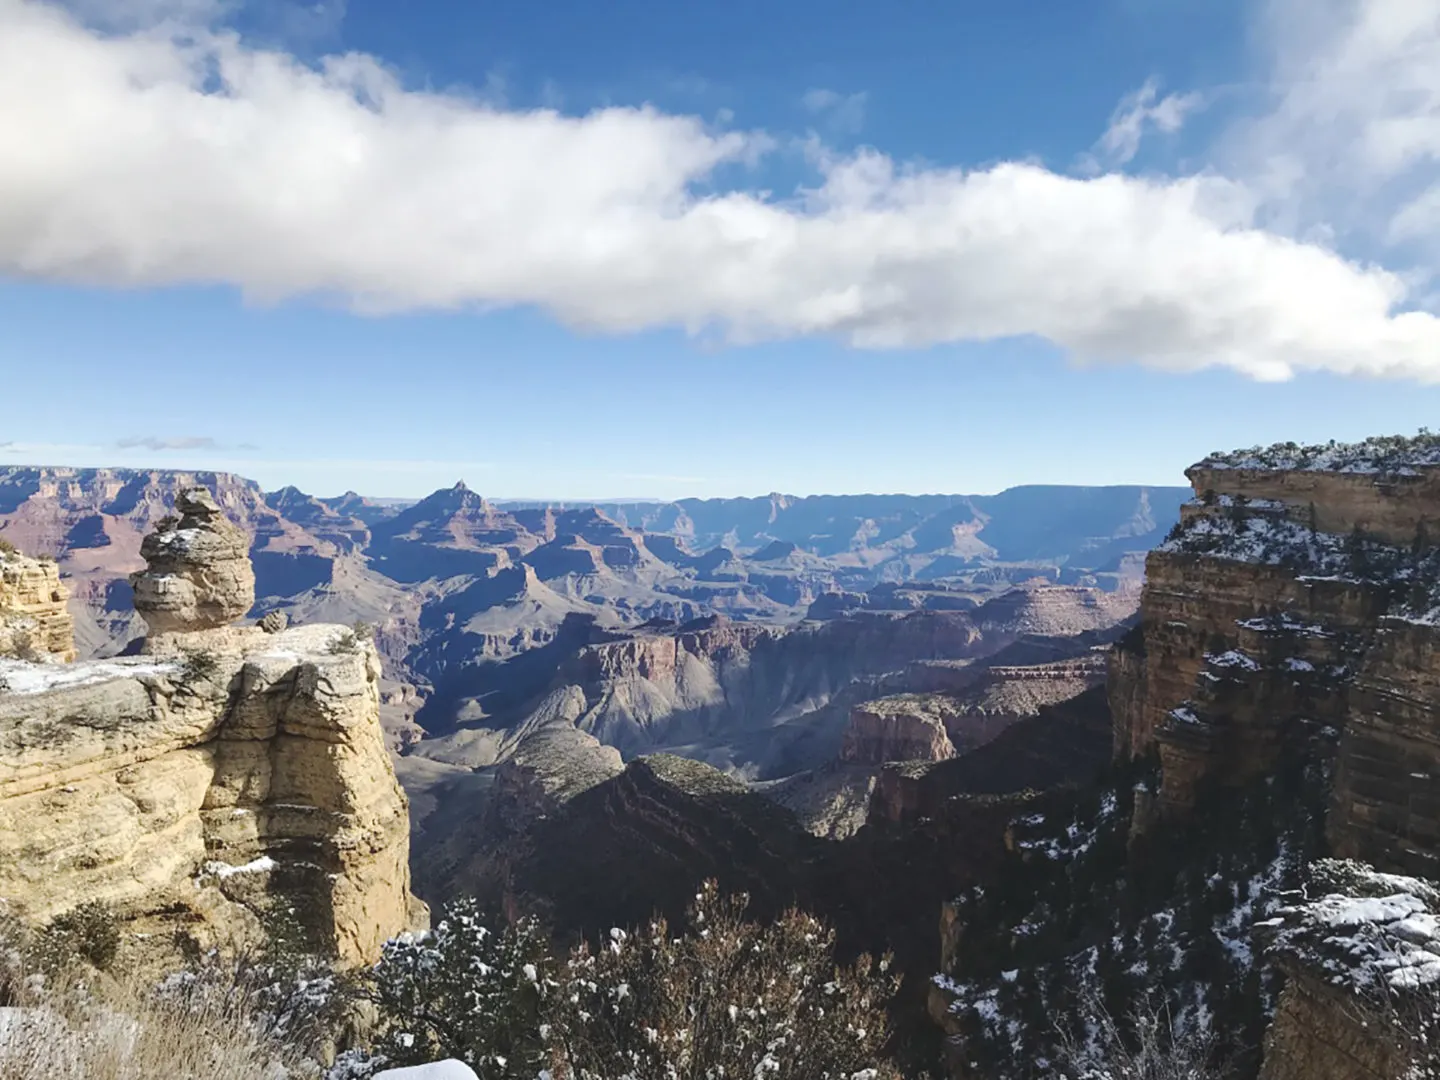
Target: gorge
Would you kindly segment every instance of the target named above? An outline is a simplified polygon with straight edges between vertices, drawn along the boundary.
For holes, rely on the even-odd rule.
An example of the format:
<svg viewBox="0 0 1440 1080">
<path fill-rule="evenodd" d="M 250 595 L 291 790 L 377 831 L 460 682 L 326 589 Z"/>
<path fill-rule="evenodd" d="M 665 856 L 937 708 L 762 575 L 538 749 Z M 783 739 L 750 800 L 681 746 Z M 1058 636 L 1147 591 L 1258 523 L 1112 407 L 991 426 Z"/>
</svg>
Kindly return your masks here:
<svg viewBox="0 0 1440 1080">
<path fill-rule="evenodd" d="M 833 924 L 842 956 L 890 950 L 906 979 L 892 1015 L 905 1062 L 962 1078 L 1019 1077 L 1064 1057 L 1063 1025 L 1102 1010 L 1121 1018 L 1147 999 L 1172 1017 L 1176 1035 L 1207 1030 L 1234 1077 L 1397 1077 L 1429 1053 L 1408 1018 L 1440 977 L 1440 896 L 1428 882 L 1440 851 L 1440 677 L 1432 671 L 1440 609 L 1440 440 L 1424 437 L 1213 455 L 1187 471 L 1192 487 L 1167 537 L 1107 519 L 1110 539 L 1016 561 L 960 552 L 955 531 L 933 577 L 882 580 L 871 568 L 918 557 L 856 548 L 783 538 L 787 501 L 771 502 L 766 533 L 737 509 L 725 534 L 696 506 L 681 526 L 675 508 L 494 506 L 458 487 L 407 508 L 255 491 L 222 479 L 216 498 L 184 477 L 48 481 L 11 507 L 4 530 L 50 558 L 0 553 L 0 719 L 1 892 L 42 922 L 87 897 L 120 912 L 135 962 L 162 968 L 182 951 L 253 941 L 277 899 L 306 911 L 319 945 L 347 964 L 370 962 L 385 939 L 426 923 L 426 906 L 464 895 L 505 916 L 537 915 L 562 941 L 681 912 L 704 877 L 746 894 L 761 918 L 796 903 Z M 120 494 L 97 526 L 59 532 L 54 506 Z M 715 557 L 620 518 L 736 545 Z M 288 577 L 309 560 L 329 561 L 324 584 Z M 103 626 L 122 627 L 114 651 L 83 644 Z M 377 624 L 357 628 L 311 621 L 329 611 Z M 907 526 L 911 553 L 928 520 Z M 1084 549 L 1111 560 L 1082 567 Z"/>
</svg>

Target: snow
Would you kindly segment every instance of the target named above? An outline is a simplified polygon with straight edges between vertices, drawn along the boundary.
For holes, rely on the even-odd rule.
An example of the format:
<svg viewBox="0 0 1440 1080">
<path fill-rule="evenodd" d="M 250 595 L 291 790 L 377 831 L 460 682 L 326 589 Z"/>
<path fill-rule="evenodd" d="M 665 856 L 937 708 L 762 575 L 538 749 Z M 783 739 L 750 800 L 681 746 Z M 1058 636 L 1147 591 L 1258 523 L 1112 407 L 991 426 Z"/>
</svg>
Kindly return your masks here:
<svg viewBox="0 0 1440 1080">
<path fill-rule="evenodd" d="M 270 856 L 262 856 L 243 865 L 232 865 L 217 861 L 206 862 L 201 869 L 203 875 L 225 879 L 237 874 L 269 872 L 277 867 L 275 861 Z"/>
<path fill-rule="evenodd" d="M 449 1059 L 417 1066 L 386 1070 L 375 1075 L 373 1080 L 479 1080 L 473 1070 L 462 1062 L 454 1059 Z"/>
<path fill-rule="evenodd" d="M 1191 708 L 1184 706 L 1179 706 L 1169 711 L 1169 716 L 1179 722 L 1187 724 L 1197 725 L 1203 722 Z"/>
<path fill-rule="evenodd" d="M 1258 671 L 1261 665 L 1243 652 L 1236 650 L 1230 650 L 1220 654 L 1206 654 L 1205 660 L 1213 666 L 1225 668 L 1230 668 L 1234 667 L 1249 671 Z"/>
<path fill-rule="evenodd" d="M 1332 982 L 1367 992 L 1386 985 L 1400 991 L 1440 984 L 1440 918 L 1435 887 L 1417 879 L 1379 873 L 1357 864 L 1320 860 L 1321 870 L 1339 876 L 1329 884 L 1337 890 L 1281 909 L 1265 928 L 1274 934 L 1274 950 L 1297 958 L 1326 974 Z"/>
<path fill-rule="evenodd" d="M 1327 637 L 1332 635 L 1323 625 L 1305 623 L 1286 612 L 1278 615 L 1237 620 L 1236 625 L 1241 628 L 1263 633 L 1286 633 L 1317 637 Z"/>
<path fill-rule="evenodd" d="M 1281 443 L 1264 448 L 1257 446 L 1244 450 L 1212 454 L 1198 464 L 1201 469 L 1245 469 L 1271 471 L 1326 471 L 1356 474 L 1390 473 L 1400 475 L 1414 475 L 1418 469 L 1440 467 L 1440 437 L 1423 430 L 1414 437 L 1396 436 L 1373 437 L 1357 443 L 1330 443 L 1323 445 L 1301 446 L 1294 443 Z"/>
<path fill-rule="evenodd" d="M 84 662 L 71 664 L 39 663 L 9 659 L 0 659 L 0 690 L 18 694 L 33 694 L 95 684 L 115 679 L 168 674 L 179 669 L 176 662 L 152 662 L 137 658 Z"/>
</svg>

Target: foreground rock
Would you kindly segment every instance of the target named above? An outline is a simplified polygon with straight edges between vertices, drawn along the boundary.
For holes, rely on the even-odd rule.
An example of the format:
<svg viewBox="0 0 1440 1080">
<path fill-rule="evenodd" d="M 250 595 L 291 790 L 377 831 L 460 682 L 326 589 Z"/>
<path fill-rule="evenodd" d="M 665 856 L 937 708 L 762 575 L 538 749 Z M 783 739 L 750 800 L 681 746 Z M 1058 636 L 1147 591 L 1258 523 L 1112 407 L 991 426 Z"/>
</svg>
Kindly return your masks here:
<svg viewBox="0 0 1440 1080">
<path fill-rule="evenodd" d="M 112 907 L 125 930 L 125 963 L 160 967 L 195 949 L 251 947 L 265 938 L 269 918 L 289 908 L 320 946 L 345 964 L 374 960 L 384 940 L 425 920 L 425 910 L 409 893 L 407 804 L 390 764 L 379 723 L 379 661 L 372 644 L 340 626 L 304 626 L 269 634 L 257 627 L 218 627 L 219 613 L 237 607 L 246 576 L 215 537 L 226 537 L 200 495 L 191 496 L 184 553 L 166 542 L 146 543 L 160 569 L 187 575 L 185 588 L 150 590 L 146 616 L 163 629 L 139 658 L 65 666 L 11 663 L 4 674 L 11 690 L 0 694 L 0 894 L 32 921 L 44 922 L 88 900 Z"/>
<path fill-rule="evenodd" d="M 36 658 L 52 658 L 65 662 L 75 659 L 73 621 L 67 609 L 68 591 L 59 579 L 58 566 L 52 561 L 29 558 L 16 551 L 0 550 L 0 656 L 24 656 Z"/>
<path fill-rule="evenodd" d="M 1440 989 L 1440 894 L 1432 883 L 1397 875 L 1382 874 L 1356 863 L 1323 860 L 1312 869 L 1310 888 L 1258 928 L 1287 979 L 1274 1020 L 1268 1032 L 1261 1080 L 1347 1080 L 1359 1076 L 1393 1077 L 1433 1075 L 1425 1069 L 1436 1064 L 1437 1051 L 1430 1046 L 1436 1024 L 1435 1001 Z"/>
</svg>

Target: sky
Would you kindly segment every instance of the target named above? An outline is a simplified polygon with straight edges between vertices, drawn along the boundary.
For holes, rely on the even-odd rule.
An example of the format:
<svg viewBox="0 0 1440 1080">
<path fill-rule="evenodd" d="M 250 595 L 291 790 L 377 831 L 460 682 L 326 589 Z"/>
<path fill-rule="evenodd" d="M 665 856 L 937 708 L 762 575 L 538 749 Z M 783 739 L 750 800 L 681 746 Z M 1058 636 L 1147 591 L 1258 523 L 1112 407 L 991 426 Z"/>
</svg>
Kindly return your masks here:
<svg viewBox="0 0 1440 1080">
<path fill-rule="evenodd" d="M 611 499 L 883 491 L 988 493 L 1021 483 L 1183 483 L 1183 467 L 1214 449 L 1414 431 L 1440 416 L 1440 0 L 1252 0 L 696 1 L 487 0 L 0 0 L 0 463 L 233 470 L 273 487 L 412 498 L 460 479 L 493 498 Z"/>
</svg>

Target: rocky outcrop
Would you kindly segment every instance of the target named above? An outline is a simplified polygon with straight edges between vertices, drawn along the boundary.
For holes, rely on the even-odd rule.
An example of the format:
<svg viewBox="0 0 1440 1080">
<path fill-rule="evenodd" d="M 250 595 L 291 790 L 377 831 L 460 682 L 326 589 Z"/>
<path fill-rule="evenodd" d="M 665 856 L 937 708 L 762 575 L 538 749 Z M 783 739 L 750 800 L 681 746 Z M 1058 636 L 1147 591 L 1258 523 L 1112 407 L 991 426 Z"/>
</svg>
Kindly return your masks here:
<svg viewBox="0 0 1440 1080">
<path fill-rule="evenodd" d="M 249 538 L 241 528 L 228 520 L 209 492 L 202 487 L 179 491 L 175 501 L 179 519 L 164 519 L 156 530 L 145 537 L 140 550 L 148 569 L 130 575 L 135 607 L 144 619 L 152 637 L 222 628 L 248 613 L 255 601 L 255 577 L 249 554 Z"/>
<path fill-rule="evenodd" d="M 889 826 L 908 826 L 924 819 L 938 819 L 958 811 L 958 804 L 971 796 L 985 800 L 1022 793 L 1069 787 L 1091 781 L 1107 758 L 1109 717 L 1102 689 L 1094 687 L 1062 701 L 1039 707 L 1034 715 L 1015 719 L 989 740 L 949 760 L 892 762 L 880 770 L 870 803 L 869 821 Z"/>
<path fill-rule="evenodd" d="M 1438 1060 L 1432 1045 L 1436 1027 L 1435 997 L 1440 988 L 1440 895 L 1431 882 L 1379 873 L 1355 863 L 1323 860 L 1312 866 L 1310 887 L 1257 929 L 1270 957 L 1285 972 L 1286 982 L 1266 1038 L 1260 1080 L 1357 1080 L 1429 1075 Z"/>
<path fill-rule="evenodd" d="M 72 619 L 67 609 L 68 590 L 61 582 L 55 561 L 29 558 L 15 551 L 0 550 L 0 656 L 48 657 L 67 662 L 75 658 Z"/>
<path fill-rule="evenodd" d="M 124 925 L 127 963 L 162 967 L 190 948 L 250 947 L 266 934 L 266 918 L 277 906 L 292 908 L 322 946 L 344 964 L 371 961 L 385 939 L 424 920 L 424 909 L 409 894 L 407 803 L 391 768 L 379 722 L 380 664 L 373 645 L 342 626 L 302 626 L 269 633 L 259 627 L 217 627 L 218 612 L 238 607 L 245 574 L 234 564 L 206 494 L 187 495 L 190 538 L 147 545 L 158 565 L 187 582 L 185 589 L 153 590 L 146 613 L 166 629 L 151 639 L 147 657 L 72 665 L 13 665 L 6 670 L 9 692 L 0 692 L 0 893 L 27 917 L 42 922 L 88 899 L 110 905 Z"/>
<path fill-rule="evenodd" d="M 1312 730 L 1327 728 L 1340 734 L 1327 832 L 1336 853 L 1402 872 L 1434 874 L 1440 849 L 1440 678 L 1433 657 L 1440 642 L 1440 528 L 1440 471 L 1428 439 L 1312 449 L 1282 448 L 1209 459 L 1189 471 L 1197 493 L 1173 537 L 1149 556 L 1139 630 L 1120 642 L 1112 659 L 1110 689 L 1119 757 L 1157 752 L 1163 767 L 1158 812 L 1184 812 L 1205 784 L 1237 785 L 1271 769 L 1285 748 Z"/>
<path fill-rule="evenodd" d="M 840 754 L 841 761 L 854 764 L 880 764 L 893 761 L 941 761 L 955 756 L 956 751 L 947 733 L 947 724 L 959 711 L 960 705 L 948 696 L 908 694 L 883 698 L 852 708 Z"/>
</svg>

